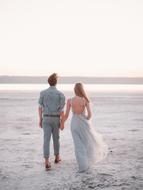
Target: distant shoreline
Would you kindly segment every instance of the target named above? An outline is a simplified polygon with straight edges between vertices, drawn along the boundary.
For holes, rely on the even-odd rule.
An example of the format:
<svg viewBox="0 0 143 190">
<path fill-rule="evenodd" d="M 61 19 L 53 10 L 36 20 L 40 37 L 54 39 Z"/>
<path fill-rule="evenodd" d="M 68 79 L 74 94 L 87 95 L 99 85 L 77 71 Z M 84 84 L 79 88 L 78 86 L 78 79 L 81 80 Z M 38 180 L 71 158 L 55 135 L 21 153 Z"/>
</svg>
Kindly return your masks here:
<svg viewBox="0 0 143 190">
<path fill-rule="evenodd" d="M 59 80 L 59 84 L 72 84 L 77 82 L 81 82 L 85 84 L 143 84 L 143 77 L 83 77 L 77 76 L 73 77 L 69 76 L 71 77 L 60 77 Z M 0 76 L 0 84 L 46 84 L 47 82 L 47 76 Z"/>
</svg>

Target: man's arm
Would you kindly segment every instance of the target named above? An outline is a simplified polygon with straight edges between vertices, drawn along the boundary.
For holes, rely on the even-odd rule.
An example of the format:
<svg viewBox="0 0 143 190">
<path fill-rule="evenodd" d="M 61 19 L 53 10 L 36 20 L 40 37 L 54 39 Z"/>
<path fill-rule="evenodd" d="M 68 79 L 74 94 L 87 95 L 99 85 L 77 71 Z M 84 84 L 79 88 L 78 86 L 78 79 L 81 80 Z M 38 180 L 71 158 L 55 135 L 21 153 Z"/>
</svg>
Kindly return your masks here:
<svg viewBox="0 0 143 190">
<path fill-rule="evenodd" d="M 59 109 L 60 113 L 60 129 L 63 130 L 64 128 L 64 111 L 65 101 L 65 97 L 63 93 L 61 93 L 60 96 L 60 105 Z"/>
<path fill-rule="evenodd" d="M 39 107 L 39 111 L 38 109 L 39 113 L 39 127 L 42 128 L 42 107 Z"/>
<path fill-rule="evenodd" d="M 43 108 L 42 110 L 43 104 L 43 93 L 41 91 L 39 99 L 39 107 L 38 111 L 39 115 L 39 127 L 42 128 L 42 116 Z"/>
<path fill-rule="evenodd" d="M 60 104 L 59 109 L 60 113 L 63 112 L 64 112 L 65 100 L 65 98 L 64 94 L 61 93 L 60 96 Z"/>
<path fill-rule="evenodd" d="M 64 128 L 64 114 L 63 110 L 60 114 L 60 129 L 63 130 Z"/>
</svg>

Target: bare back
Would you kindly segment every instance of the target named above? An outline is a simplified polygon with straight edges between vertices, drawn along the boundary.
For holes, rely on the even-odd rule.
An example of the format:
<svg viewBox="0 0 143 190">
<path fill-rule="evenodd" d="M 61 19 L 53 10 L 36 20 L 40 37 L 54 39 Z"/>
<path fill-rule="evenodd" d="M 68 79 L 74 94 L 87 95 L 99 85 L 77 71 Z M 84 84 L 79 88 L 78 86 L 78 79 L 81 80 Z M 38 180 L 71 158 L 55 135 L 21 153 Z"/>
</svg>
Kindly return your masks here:
<svg viewBox="0 0 143 190">
<path fill-rule="evenodd" d="M 71 103 L 72 110 L 75 114 L 79 114 L 83 113 L 84 109 L 85 111 L 86 104 L 86 100 L 83 98 L 78 96 L 74 96 L 76 97 L 72 98 L 70 103 Z"/>
<path fill-rule="evenodd" d="M 67 119 L 69 115 L 70 109 L 72 109 L 73 113 L 77 114 L 78 115 L 84 112 L 84 111 L 86 107 L 87 113 L 87 114 L 86 118 L 89 119 L 91 118 L 91 111 L 90 107 L 89 102 L 86 101 L 85 98 L 77 96 L 74 96 L 76 97 L 67 100 L 66 113 L 65 111 L 64 120 L 65 120 Z"/>
</svg>

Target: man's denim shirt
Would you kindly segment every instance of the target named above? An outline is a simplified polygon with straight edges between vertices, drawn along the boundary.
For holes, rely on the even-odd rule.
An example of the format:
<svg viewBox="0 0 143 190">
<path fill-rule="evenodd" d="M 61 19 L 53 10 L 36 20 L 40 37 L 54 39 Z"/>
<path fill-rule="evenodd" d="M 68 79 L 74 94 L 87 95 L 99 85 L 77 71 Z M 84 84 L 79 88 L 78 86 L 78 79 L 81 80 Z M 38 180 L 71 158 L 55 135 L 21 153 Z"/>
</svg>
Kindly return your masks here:
<svg viewBox="0 0 143 190">
<path fill-rule="evenodd" d="M 49 88 L 40 92 L 39 104 L 40 108 L 41 106 L 43 110 L 43 116 L 44 114 L 55 115 L 60 114 L 61 111 L 62 113 L 65 103 L 65 97 L 63 93 L 58 90 L 57 89 L 55 86 L 50 86 Z"/>
</svg>

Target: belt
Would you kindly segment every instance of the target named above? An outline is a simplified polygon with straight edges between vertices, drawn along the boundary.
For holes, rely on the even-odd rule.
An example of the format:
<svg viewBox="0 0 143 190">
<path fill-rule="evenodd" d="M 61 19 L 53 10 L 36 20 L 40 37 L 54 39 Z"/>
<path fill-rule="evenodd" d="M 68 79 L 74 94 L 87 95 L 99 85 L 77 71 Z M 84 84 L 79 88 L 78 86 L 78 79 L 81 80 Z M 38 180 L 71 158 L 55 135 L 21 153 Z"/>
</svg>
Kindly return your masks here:
<svg viewBox="0 0 143 190">
<path fill-rule="evenodd" d="M 46 114 L 43 116 L 48 117 L 60 117 L 60 115 L 56 115 Z"/>
</svg>

